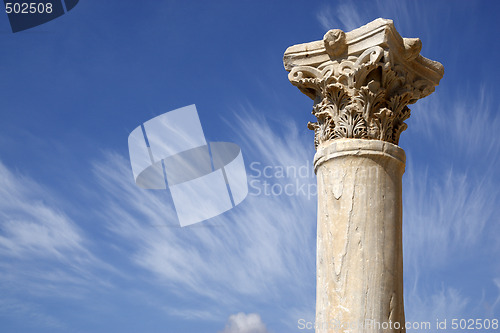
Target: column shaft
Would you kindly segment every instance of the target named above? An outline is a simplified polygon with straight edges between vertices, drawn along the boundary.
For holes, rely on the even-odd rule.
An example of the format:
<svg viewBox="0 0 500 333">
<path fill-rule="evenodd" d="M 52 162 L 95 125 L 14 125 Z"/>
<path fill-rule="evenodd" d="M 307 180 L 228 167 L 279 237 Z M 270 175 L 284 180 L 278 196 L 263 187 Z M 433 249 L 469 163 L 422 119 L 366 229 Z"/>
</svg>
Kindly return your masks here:
<svg viewBox="0 0 500 333">
<path fill-rule="evenodd" d="M 317 274 L 317 311 L 316 318 L 317 332 L 404 332 L 402 237 L 402 176 L 404 172 L 405 160 L 404 151 L 396 145 L 384 141 L 357 139 L 341 139 L 328 142 L 319 146 L 315 158 L 318 186 Z"/>
</svg>

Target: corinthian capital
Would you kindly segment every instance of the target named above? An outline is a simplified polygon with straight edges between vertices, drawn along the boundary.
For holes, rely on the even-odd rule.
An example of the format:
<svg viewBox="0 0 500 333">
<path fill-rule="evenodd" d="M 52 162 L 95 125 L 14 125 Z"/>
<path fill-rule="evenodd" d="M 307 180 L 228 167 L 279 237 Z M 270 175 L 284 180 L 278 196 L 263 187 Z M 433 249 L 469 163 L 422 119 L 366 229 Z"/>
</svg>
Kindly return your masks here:
<svg viewBox="0 0 500 333">
<path fill-rule="evenodd" d="M 443 66 L 420 55 L 421 41 L 417 38 L 402 38 L 395 29 L 392 21 L 379 18 L 357 29 L 346 33 L 338 29 L 329 30 L 322 40 L 288 47 L 284 56 L 285 69 L 290 72 L 288 76 L 291 83 L 298 87 L 302 92 L 314 100 L 313 112 L 318 122 L 309 123 L 309 128 L 315 130 L 315 146 L 329 140 L 340 138 L 359 138 L 381 140 L 398 144 L 400 134 L 408 127 L 404 122 L 410 115 L 409 105 L 432 93 L 444 74 Z"/>
</svg>

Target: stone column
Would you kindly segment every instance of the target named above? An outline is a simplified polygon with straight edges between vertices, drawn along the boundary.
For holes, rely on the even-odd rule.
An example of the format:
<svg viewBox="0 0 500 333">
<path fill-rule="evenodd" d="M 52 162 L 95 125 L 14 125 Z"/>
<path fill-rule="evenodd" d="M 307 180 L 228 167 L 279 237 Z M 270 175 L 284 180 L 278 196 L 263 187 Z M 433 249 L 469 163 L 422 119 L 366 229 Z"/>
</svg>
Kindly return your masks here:
<svg viewBox="0 0 500 333">
<path fill-rule="evenodd" d="M 322 40 L 288 47 L 284 56 L 285 69 L 289 72 L 289 80 L 314 101 L 313 112 L 318 120 L 308 126 L 314 131 L 316 152 L 314 163 L 318 185 L 316 332 L 405 332 L 403 292 L 402 227 L 402 177 L 405 166 L 405 153 L 398 145 L 400 133 L 408 127 L 404 122 L 411 115 L 408 105 L 432 93 L 444 73 L 443 65 L 420 56 L 421 42 L 416 38 L 401 38 L 391 20 L 379 19 L 347 33 L 337 29 L 328 31 Z"/>
</svg>

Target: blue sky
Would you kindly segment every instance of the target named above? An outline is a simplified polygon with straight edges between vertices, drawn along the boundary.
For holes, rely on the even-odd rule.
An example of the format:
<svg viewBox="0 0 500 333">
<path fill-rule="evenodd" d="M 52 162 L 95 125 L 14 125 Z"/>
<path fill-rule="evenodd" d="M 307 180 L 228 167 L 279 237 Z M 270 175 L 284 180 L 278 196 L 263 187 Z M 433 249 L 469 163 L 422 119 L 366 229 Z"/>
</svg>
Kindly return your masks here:
<svg viewBox="0 0 500 333">
<path fill-rule="evenodd" d="M 404 211 L 404 277 L 406 320 L 435 322 L 437 318 L 500 318 L 499 208 L 500 122 L 498 99 L 500 69 L 497 65 L 500 3 L 493 1 L 330 1 L 326 2 L 282 1 L 112 1 L 82 0 L 70 13 L 36 28 L 12 34 L 5 14 L 0 16 L 0 115 L 0 327 L 2 332 L 143 332 L 258 333 L 303 332 L 297 326 L 298 319 L 314 320 L 315 284 L 316 199 L 307 192 L 291 196 L 259 193 L 264 180 L 279 185 L 294 184 L 297 188 L 316 183 L 312 175 L 257 177 L 266 165 L 276 172 L 282 167 L 298 168 L 310 166 L 314 154 L 313 134 L 307 127 L 313 102 L 289 83 L 281 58 L 289 45 L 321 39 L 327 29 L 338 28 L 348 31 L 379 17 L 391 18 L 402 37 L 421 37 L 423 56 L 443 63 L 446 73 L 435 93 L 413 105 L 408 130 L 401 135 L 400 145 L 407 153 L 406 172 L 403 179 Z M 134 128 L 155 116 L 191 104 L 196 104 L 207 141 L 233 141 L 241 147 L 249 179 L 255 183 L 247 199 L 233 210 L 193 227 L 179 228 L 169 191 L 146 191 L 135 186 L 128 157 L 127 136 Z"/>
</svg>

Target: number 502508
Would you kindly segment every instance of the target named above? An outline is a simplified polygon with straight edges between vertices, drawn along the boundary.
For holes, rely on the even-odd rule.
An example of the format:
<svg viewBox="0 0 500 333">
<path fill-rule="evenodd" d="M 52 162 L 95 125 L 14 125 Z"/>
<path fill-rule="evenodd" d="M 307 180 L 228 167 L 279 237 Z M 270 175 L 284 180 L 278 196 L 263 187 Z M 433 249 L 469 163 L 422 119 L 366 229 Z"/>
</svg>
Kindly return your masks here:
<svg viewBox="0 0 500 333">
<path fill-rule="evenodd" d="M 460 329 L 463 330 L 486 329 L 485 330 L 493 329 L 495 330 L 499 328 L 499 320 L 497 319 L 452 319 L 451 325 L 451 329 L 454 330 Z"/>
<path fill-rule="evenodd" d="M 16 14 L 35 14 L 52 13 L 53 9 L 52 3 L 12 3 L 9 2 L 5 3 L 6 13 L 9 14 L 13 13 Z"/>
</svg>

